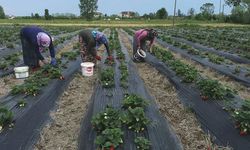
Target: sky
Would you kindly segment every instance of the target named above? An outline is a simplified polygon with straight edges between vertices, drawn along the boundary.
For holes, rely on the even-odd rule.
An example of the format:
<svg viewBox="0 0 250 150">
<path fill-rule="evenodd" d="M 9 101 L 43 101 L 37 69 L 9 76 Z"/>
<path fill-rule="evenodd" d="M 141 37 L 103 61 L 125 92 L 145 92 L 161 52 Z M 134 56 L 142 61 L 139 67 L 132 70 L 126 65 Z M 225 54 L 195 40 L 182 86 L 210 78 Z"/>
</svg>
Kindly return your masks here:
<svg viewBox="0 0 250 150">
<path fill-rule="evenodd" d="M 49 14 L 58 13 L 72 13 L 77 15 L 81 14 L 78 5 L 80 0 L 0 0 L 0 5 L 4 8 L 5 14 L 9 15 L 20 16 L 29 16 L 33 13 L 39 13 L 40 15 L 44 15 L 44 9 L 49 9 Z M 173 15 L 174 0 L 98 0 L 98 10 L 104 14 L 108 14 L 108 15 L 121 13 L 119 12 L 124 11 L 135 11 L 142 15 L 145 13 L 155 12 L 162 7 L 166 8 L 169 15 Z M 196 13 L 198 13 L 202 4 L 209 2 L 215 4 L 215 13 L 219 13 L 219 6 L 220 0 L 177 0 L 177 10 L 179 9 L 185 14 L 187 13 L 188 9 L 193 8 L 195 9 Z M 225 8 L 225 13 L 230 13 L 230 9 L 227 5 Z"/>
</svg>

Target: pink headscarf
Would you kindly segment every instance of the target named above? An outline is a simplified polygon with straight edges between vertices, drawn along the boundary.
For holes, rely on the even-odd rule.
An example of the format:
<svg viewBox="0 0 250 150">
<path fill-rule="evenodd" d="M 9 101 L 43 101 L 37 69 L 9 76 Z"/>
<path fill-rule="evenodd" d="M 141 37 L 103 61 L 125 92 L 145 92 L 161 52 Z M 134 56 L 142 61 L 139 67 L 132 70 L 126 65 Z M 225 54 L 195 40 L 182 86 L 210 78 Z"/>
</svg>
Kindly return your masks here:
<svg viewBox="0 0 250 150">
<path fill-rule="evenodd" d="M 49 36 L 47 36 L 49 35 L 43 32 L 39 32 L 37 35 L 37 40 L 39 47 L 45 47 L 45 48 L 49 47 L 51 40 Z"/>
</svg>

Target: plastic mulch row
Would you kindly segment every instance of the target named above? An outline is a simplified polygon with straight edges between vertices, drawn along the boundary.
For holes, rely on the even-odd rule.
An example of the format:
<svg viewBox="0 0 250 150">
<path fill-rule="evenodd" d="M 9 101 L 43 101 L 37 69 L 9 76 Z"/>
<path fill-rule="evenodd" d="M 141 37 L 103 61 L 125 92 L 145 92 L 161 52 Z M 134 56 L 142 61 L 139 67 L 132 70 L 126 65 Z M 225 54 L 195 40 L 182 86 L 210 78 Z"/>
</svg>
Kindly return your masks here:
<svg viewBox="0 0 250 150">
<path fill-rule="evenodd" d="M 211 52 L 218 55 L 226 58 L 235 62 L 239 63 L 250 64 L 250 60 L 246 58 L 241 57 L 236 54 L 229 53 L 225 51 L 217 50 L 216 49 L 201 45 L 202 44 L 192 42 L 187 40 L 183 38 L 175 37 L 170 37 L 173 39 L 179 42 L 182 42 L 186 44 L 190 45 L 195 48 L 201 50 Z M 164 34 L 168 34 L 164 32 L 165 31 L 157 30 L 160 32 Z"/>
<path fill-rule="evenodd" d="M 157 39 L 157 42 L 163 46 L 174 52 L 176 52 L 182 55 L 183 57 L 192 59 L 193 61 L 197 62 L 202 65 L 205 66 L 209 67 L 215 70 L 220 73 L 225 75 L 239 82 L 248 87 L 250 87 L 250 81 L 249 77 L 245 77 L 246 73 L 245 71 L 241 71 L 239 74 L 235 74 L 233 73 L 235 68 L 235 66 L 228 66 L 221 64 L 215 64 L 206 59 L 200 58 L 196 56 L 189 54 L 188 52 L 181 49 L 168 44 L 165 42 L 159 39 Z"/>
<path fill-rule="evenodd" d="M 179 97 L 182 103 L 187 107 L 192 109 L 196 115 L 196 116 L 200 122 L 202 127 L 204 131 L 210 134 L 215 137 L 215 142 L 219 145 L 232 147 L 235 150 L 250 150 L 250 136 L 240 136 L 238 128 L 236 130 L 231 117 L 229 113 L 222 109 L 222 102 L 214 100 L 208 101 L 204 101 L 201 99 L 199 90 L 189 84 L 182 83 L 182 79 L 177 76 L 174 71 L 173 71 L 164 63 L 160 61 L 154 56 L 148 53 L 147 54 L 147 58 L 144 60 L 155 68 L 167 78 L 175 87 L 177 91 Z M 132 40 L 131 36 L 128 36 L 131 42 Z"/>
<path fill-rule="evenodd" d="M 78 71 L 80 67 L 80 60 L 78 57 L 77 61 L 69 62 L 67 69 L 63 70 L 63 75 L 65 78 L 65 80 L 52 80 L 49 85 L 44 87 L 41 91 L 40 94 L 35 97 L 31 96 L 27 97 L 20 95 L 13 96 L 9 94 L 5 97 L 0 99 L 0 103 L 11 109 L 14 113 L 14 125 L 13 129 L 7 129 L 0 133 L 0 150 L 24 150 L 31 149 L 38 139 L 40 135 L 40 132 L 43 127 L 50 119 L 49 115 L 50 111 L 54 109 L 56 105 L 56 102 L 74 76 L 74 73 Z M 14 107 L 17 102 L 23 98 L 24 98 L 28 105 L 24 108 L 20 108 Z"/>
<path fill-rule="evenodd" d="M 121 109 L 122 101 L 125 93 L 133 93 L 139 95 L 144 98 L 150 101 L 150 106 L 147 107 L 145 111 L 147 117 L 152 121 L 150 125 L 147 126 L 145 132 L 138 134 L 124 128 L 124 144 L 117 149 L 132 150 L 137 150 L 133 139 L 138 135 L 146 137 L 152 142 L 152 150 L 178 150 L 183 149 L 181 144 L 179 140 L 173 132 L 168 123 L 159 113 L 158 109 L 152 97 L 148 93 L 144 86 L 143 82 L 137 73 L 136 68 L 134 64 L 130 59 L 128 54 L 125 48 L 121 42 L 122 50 L 126 55 L 126 59 L 128 66 L 129 72 L 128 83 L 129 86 L 127 90 L 124 90 L 120 85 L 120 71 L 118 67 L 119 63 L 116 59 L 115 74 L 115 88 L 109 91 L 113 93 L 113 97 L 107 97 L 106 95 L 108 91 L 102 88 L 100 84 L 97 85 L 91 99 L 91 103 L 88 111 L 82 124 L 80 137 L 79 140 L 79 150 L 92 150 L 97 148 L 94 141 L 96 134 L 90 122 L 92 116 L 97 113 L 101 111 L 109 104 L 115 108 Z"/>
<path fill-rule="evenodd" d="M 14 73 L 14 67 L 22 66 L 24 65 L 23 63 L 23 59 L 21 54 L 20 57 L 20 61 L 15 64 L 15 66 L 11 66 L 6 70 L 1 70 L 0 68 L 0 78 L 11 74 Z M 15 53 L 20 52 L 21 48 L 22 50 L 21 44 L 17 45 L 14 49 L 6 49 L 8 48 L 4 49 L 6 50 L 0 51 L 0 55 L 3 59 L 4 56 L 10 55 Z M 66 45 L 70 43 L 74 40 L 75 40 L 75 37 L 70 38 L 72 39 L 66 40 L 62 43 L 56 46 L 55 49 L 56 51 L 63 48 Z M 74 32 L 72 33 L 65 34 L 59 35 L 55 38 L 60 38 L 62 36 L 76 34 L 76 32 Z M 47 53 L 43 53 L 46 54 L 48 56 L 49 56 L 48 52 L 45 52 Z"/>
<path fill-rule="evenodd" d="M 184 104 L 192 109 L 195 113 L 201 124 L 203 129 L 207 132 L 215 136 L 216 140 L 215 140 L 217 144 L 225 146 L 229 146 L 236 150 L 246 150 L 250 149 L 250 136 L 243 137 L 239 135 L 239 130 L 235 129 L 234 124 L 230 115 L 230 114 L 223 110 L 220 104 L 213 100 L 204 102 L 201 98 L 199 93 L 201 93 L 197 89 L 181 82 L 181 79 L 177 77 L 173 71 L 163 63 L 150 54 L 147 54 L 146 62 L 150 64 L 154 67 L 160 72 L 165 75 L 176 88 L 178 92 L 179 97 Z"/>
</svg>

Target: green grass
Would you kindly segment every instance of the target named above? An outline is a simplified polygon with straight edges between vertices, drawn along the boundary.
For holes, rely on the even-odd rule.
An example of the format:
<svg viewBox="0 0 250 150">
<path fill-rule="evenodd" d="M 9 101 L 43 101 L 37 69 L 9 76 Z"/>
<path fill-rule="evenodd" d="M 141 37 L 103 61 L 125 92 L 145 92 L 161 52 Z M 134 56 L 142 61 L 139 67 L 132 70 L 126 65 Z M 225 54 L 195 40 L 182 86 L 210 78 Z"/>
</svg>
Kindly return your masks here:
<svg viewBox="0 0 250 150">
<path fill-rule="evenodd" d="M 107 27 L 114 26 L 125 27 L 129 26 L 133 27 L 139 26 L 137 27 L 164 26 L 172 26 L 172 20 L 170 19 L 161 20 L 157 19 L 151 20 L 138 19 L 134 19 L 114 20 L 108 21 L 100 20 L 88 21 L 81 19 L 57 19 L 53 20 L 35 19 L 21 19 L 17 18 L 12 20 L 6 19 L 0 19 L 0 24 L 5 24 L 7 25 L 12 24 L 35 25 L 49 25 L 76 26 L 94 26 L 92 27 L 101 26 Z M 193 20 L 177 19 L 176 22 L 177 26 L 179 24 L 198 24 L 202 25 L 219 26 L 238 26 L 240 25 L 234 24 L 230 24 L 214 22 L 202 21 Z"/>
</svg>

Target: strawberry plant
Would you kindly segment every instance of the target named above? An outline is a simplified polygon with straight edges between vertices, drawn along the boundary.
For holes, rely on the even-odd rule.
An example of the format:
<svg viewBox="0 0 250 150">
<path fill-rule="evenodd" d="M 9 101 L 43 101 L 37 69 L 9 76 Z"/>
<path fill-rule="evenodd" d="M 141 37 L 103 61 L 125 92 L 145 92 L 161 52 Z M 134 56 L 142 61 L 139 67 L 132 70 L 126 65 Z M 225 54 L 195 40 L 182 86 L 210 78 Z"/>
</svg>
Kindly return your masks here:
<svg viewBox="0 0 250 150">
<path fill-rule="evenodd" d="M 220 64 L 224 62 L 225 60 L 223 57 L 215 55 L 216 54 L 207 53 L 206 55 L 208 56 L 209 60 L 210 61 L 216 64 Z"/>
<path fill-rule="evenodd" d="M 236 127 L 240 129 L 240 133 L 241 135 L 245 135 L 249 133 L 250 133 L 250 104 L 249 100 L 245 100 L 241 108 L 239 109 L 234 110 L 233 114 L 232 115 L 236 122 Z"/>
<path fill-rule="evenodd" d="M 200 51 L 192 47 L 191 47 L 187 49 L 189 54 L 196 55 L 200 55 L 201 54 Z"/>
<path fill-rule="evenodd" d="M 101 150 L 114 150 L 114 148 L 116 148 L 121 144 L 123 143 L 123 138 L 122 140 L 123 134 L 124 134 L 120 128 L 115 128 L 113 129 L 105 129 L 105 130 L 101 132 L 101 134 L 96 137 L 95 144 L 97 144 Z"/>
<path fill-rule="evenodd" d="M 126 88 L 128 88 L 128 77 L 129 73 L 128 75 L 128 69 L 126 64 L 122 62 L 120 66 L 119 65 L 120 72 L 121 70 L 121 75 L 120 79 L 121 83 L 120 82 L 121 87 Z"/>
<path fill-rule="evenodd" d="M 12 43 L 8 43 L 7 42 L 6 47 L 11 49 L 15 48 L 14 44 Z"/>
<path fill-rule="evenodd" d="M 197 82 L 197 84 L 199 89 L 200 89 L 202 96 L 208 96 L 206 97 L 210 98 L 217 100 L 220 100 L 224 99 L 228 91 L 227 89 L 216 80 L 206 79 L 204 79 Z"/>
<path fill-rule="evenodd" d="M 117 50 L 116 56 L 117 54 L 116 58 L 119 60 L 125 60 L 125 55 L 121 50 Z"/>
<path fill-rule="evenodd" d="M 8 64 L 5 62 L 0 62 L 0 69 L 4 70 L 8 68 Z"/>
<path fill-rule="evenodd" d="M 0 127 L 1 129 L 7 125 L 11 124 L 13 119 L 13 113 L 9 110 L 6 108 L 0 107 Z"/>
<path fill-rule="evenodd" d="M 123 114 L 122 120 L 124 124 L 125 123 L 128 127 L 128 129 L 132 130 L 138 133 L 139 132 L 144 131 L 146 127 L 150 122 L 145 115 L 144 110 L 144 109 L 140 107 L 135 107 L 137 108 L 132 109 L 134 108 L 128 108 L 127 113 Z"/>
<path fill-rule="evenodd" d="M 21 108 L 26 106 L 27 104 L 28 103 L 23 100 L 19 100 L 21 101 L 18 101 L 17 105 L 19 105 L 17 106 Z"/>
<path fill-rule="evenodd" d="M 116 63 L 115 62 L 114 60 L 106 59 L 104 63 L 108 65 L 112 66 Z"/>
<path fill-rule="evenodd" d="M 139 107 L 146 108 L 144 107 L 148 106 L 149 102 L 141 97 L 135 94 L 130 94 L 132 95 L 126 95 L 123 101 L 123 105 L 122 107 L 126 109 L 130 108 L 134 108 L 133 109 L 137 107 Z"/>
<path fill-rule="evenodd" d="M 152 52 L 156 57 L 164 62 L 167 62 L 174 59 L 174 57 L 172 53 L 161 48 L 157 46 L 153 46 L 152 51 Z"/>
<path fill-rule="evenodd" d="M 100 76 L 101 83 L 104 88 L 110 88 L 114 87 L 115 83 L 114 82 L 114 70 L 112 68 L 108 68 L 106 69 L 101 72 L 101 78 Z"/>
<path fill-rule="evenodd" d="M 61 56 L 69 59 L 70 60 L 76 60 L 76 59 L 78 55 L 78 53 L 76 52 L 70 51 L 72 52 L 65 52 L 61 54 Z"/>
<path fill-rule="evenodd" d="M 143 137 L 136 137 L 134 141 L 136 145 L 136 148 L 139 150 L 150 150 L 151 142 L 147 139 Z"/>
<path fill-rule="evenodd" d="M 198 72 L 195 67 L 188 65 L 185 64 L 178 60 L 174 61 L 173 60 L 170 64 L 171 68 L 175 71 L 177 75 L 179 75 L 183 77 L 183 81 L 188 83 L 192 82 L 196 80 L 198 76 Z"/>
<path fill-rule="evenodd" d="M 23 93 L 23 94 L 36 96 L 38 94 L 42 87 L 47 85 L 50 79 L 57 79 L 62 77 L 61 71 L 59 68 L 55 68 L 49 65 L 46 65 L 41 68 L 41 69 L 36 72 L 31 76 L 27 79 L 25 80 L 24 84 L 20 85 L 16 85 L 13 87 L 12 88 L 11 93 L 14 94 L 19 94 Z"/>
<path fill-rule="evenodd" d="M 79 49 L 80 47 L 80 43 L 77 43 L 73 45 L 73 49 Z"/>
<path fill-rule="evenodd" d="M 236 66 L 233 73 L 236 74 L 240 73 L 241 71 L 241 70 L 240 66 Z"/>
<path fill-rule="evenodd" d="M 96 131 L 101 132 L 106 129 L 109 128 L 109 129 L 113 128 L 117 128 L 121 127 L 121 122 L 120 117 L 121 119 L 120 113 L 121 112 L 111 107 L 107 106 L 104 111 L 99 113 L 92 117 L 91 123 Z"/>
</svg>

